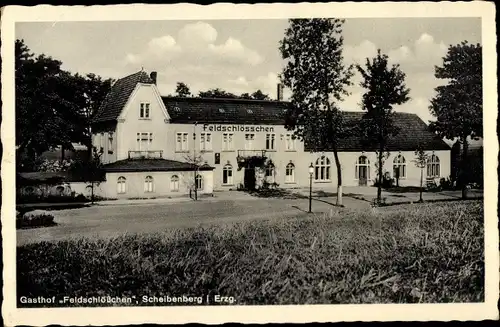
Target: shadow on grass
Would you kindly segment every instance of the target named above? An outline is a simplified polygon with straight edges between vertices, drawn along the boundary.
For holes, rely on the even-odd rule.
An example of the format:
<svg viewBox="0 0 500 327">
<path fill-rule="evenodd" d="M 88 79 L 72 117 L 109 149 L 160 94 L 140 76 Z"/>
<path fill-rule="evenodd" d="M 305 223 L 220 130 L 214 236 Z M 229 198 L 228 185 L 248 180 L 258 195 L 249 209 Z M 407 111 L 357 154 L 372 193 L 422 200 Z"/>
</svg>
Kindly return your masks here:
<svg viewBox="0 0 500 327">
<path fill-rule="evenodd" d="M 381 207 L 385 207 L 401 205 L 416 204 L 434 203 L 449 202 L 471 201 L 476 201 L 485 199 L 482 197 L 472 197 L 470 198 L 464 199 L 460 198 L 444 199 L 432 199 L 420 201 L 421 200 L 413 201 L 396 202 L 390 203 L 384 203 L 376 205 L 375 204 L 372 206 Z"/>
<path fill-rule="evenodd" d="M 294 193 L 290 191 L 282 189 L 265 189 L 263 190 L 259 190 L 253 191 L 247 190 L 243 192 L 245 192 L 252 196 L 263 198 L 268 198 L 289 199 L 304 199 L 309 197 L 296 193 Z"/>
</svg>

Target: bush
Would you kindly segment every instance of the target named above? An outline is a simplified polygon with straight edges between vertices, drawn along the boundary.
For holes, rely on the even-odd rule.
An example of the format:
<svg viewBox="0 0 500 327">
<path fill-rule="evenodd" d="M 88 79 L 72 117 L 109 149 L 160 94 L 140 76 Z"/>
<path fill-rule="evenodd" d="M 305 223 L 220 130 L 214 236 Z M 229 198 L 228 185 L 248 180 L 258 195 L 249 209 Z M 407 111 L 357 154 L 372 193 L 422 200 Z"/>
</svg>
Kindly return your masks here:
<svg viewBox="0 0 500 327">
<path fill-rule="evenodd" d="M 449 178 L 441 178 L 439 184 L 439 189 L 442 190 L 453 190 L 455 189 L 453 183 L 453 181 Z"/>
<path fill-rule="evenodd" d="M 18 229 L 27 228 L 46 227 L 55 225 L 54 216 L 51 214 L 41 210 L 33 210 L 35 211 L 28 212 L 24 214 L 18 214 L 16 217 L 16 228 Z"/>
<path fill-rule="evenodd" d="M 17 247 L 17 295 L 33 297 L 92 296 L 180 295 L 211 296 L 217 294 L 233 296 L 237 304 L 315 304 L 477 302 L 484 302 L 483 201 L 469 202 L 439 203 L 400 206 L 396 209 L 358 211 L 344 210 L 321 216 L 304 214 L 298 217 L 279 220 L 242 222 L 238 224 L 210 226 L 178 230 L 170 230 L 153 235 L 127 235 L 106 240 L 86 239 L 49 243 L 45 242 Z M 150 305 L 139 300 L 131 305 Z M 71 306 L 79 304 L 59 304 L 56 299 L 56 306 Z M 22 308 L 30 305 L 18 303 Z"/>
<path fill-rule="evenodd" d="M 384 188 L 386 189 L 394 187 L 395 183 L 395 179 L 390 177 L 390 175 L 387 171 L 383 176 L 382 183 L 382 188 Z M 379 182 L 378 177 L 377 179 L 374 183 L 374 187 L 378 187 L 379 186 Z"/>
</svg>

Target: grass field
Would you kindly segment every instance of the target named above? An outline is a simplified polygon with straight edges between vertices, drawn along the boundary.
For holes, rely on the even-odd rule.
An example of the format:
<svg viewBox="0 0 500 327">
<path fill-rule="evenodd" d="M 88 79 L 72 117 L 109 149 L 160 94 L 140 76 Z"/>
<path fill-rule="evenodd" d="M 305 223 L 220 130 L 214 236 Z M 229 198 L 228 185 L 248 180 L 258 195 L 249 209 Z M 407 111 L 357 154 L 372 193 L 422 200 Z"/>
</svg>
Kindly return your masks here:
<svg viewBox="0 0 500 327">
<path fill-rule="evenodd" d="M 155 235 L 125 236 L 110 240 L 96 240 L 92 239 L 54 243 L 39 243 L 18 247 L 17 284 L 18 297 L 57 296 L 135 296 L 139 298 L 145 295 L 202 296 L 219 294 L 234 297 L 236 304 L 362 303 L 471 302 L 482 302 L 484 296 L 483 201 L 407 205 L 359 212 L 342 209 L 327 215 L 276 221 L 247 222 L 234 225 L 178 230 Z"/>
</svg>

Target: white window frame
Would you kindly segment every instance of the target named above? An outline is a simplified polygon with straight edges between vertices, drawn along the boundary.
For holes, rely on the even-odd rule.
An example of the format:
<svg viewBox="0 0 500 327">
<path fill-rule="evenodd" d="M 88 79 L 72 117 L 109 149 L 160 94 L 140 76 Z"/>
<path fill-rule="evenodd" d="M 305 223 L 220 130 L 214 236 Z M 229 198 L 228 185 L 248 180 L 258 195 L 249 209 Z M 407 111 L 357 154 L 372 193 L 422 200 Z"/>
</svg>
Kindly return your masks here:
<svg viewBox="0 0 500 327">
<path fill-rule="evenodd" d="M 146 193 L 150 193 L 154 192 L 154 180 L 152 176 L 149 175 L 145 177 L 144 184 L 144 192 Z"/>
<path fill-rule="evenodd" d="M 325 156 L 320 156 L 322 157 L 317 158 L 314 168 L 315 168 L 314 173 L 314 181 L 317 182 L 327 182 L 331 181 L 331 162 L 329 158 Z"/>
<path fill-rule="evenodd" d="M 204 179 L 202 175 L 198 174 L 197 174 L 195 178 L 196 188 L 198 190 L 204 190 Z"/>
<path fill-rule="evenodd" d="M 201 133 L 200 136 L 200 150 L 203 151 L 212 151 L 213 147 L 212 146 L 212 133 Z"/>
<path fill-rule="evenodd" d="M 140 110 L 139 117 L 142 119 L 149 119 L 150 117 L 151 110 L 150 109 L 150 103 L 143 102 L 145 103 L 140 103 Z"/>
<path fill-rule="evenodd" d="M 179 192 L 179 179 L 178 175 L 172 175 L 170 179 L 170 191 L 173 192 Z"/>
<path fill-rule="evenodd" d="M 266 150 L 272 150 L 270 151 L 276 150 L 276 134 L 274 133 L 270 133 L 266 134 Z"/>
<path fill-rule="evenodd" d="M 246 133 L 244 137 L 245 137 L 245 145 L 244 143 L 245 150 L 253 150 L 253 143 L 255 139 L 255 133 Z"/>
<path fill-rule="evenodd" d="M 289 133 L 286 133 L 285 136 L 286 151 L 296 151 L 296 141 L 293 137 L 293 134 Z"/>
<path fill-rule="evenodd" d="M 399 154 L 394 158 L 393 163 L 393 177 L 396 178 L 396 170 L 399 166 L 399 179 L 405 179 L 406 177 L 406 160 L 404 156 L 400 154 Z"/>
<path fill-rule="evenodd" d="M 149 132 L 138 132 L 137 135 L 136 142 L 137 150 L 140 151 L 150 151 L 153 139 L 153 133 Z M 146 148 L 144 149 L 142 148 L 143 142 L 144 141 L 148 141 L 144 144 L 146 144 Z"/>
<path fill-rule="evenodd" d="M 119 176 L 117 180 L 117 194 L 125 194 L 127 190 L 126 185 L 126 178 L 123 176 Z"/>
<path fill-rule="evenodd" d="M 438 178 L 441 176 L 440 165 L 440 160 L 438 156 L 434 154 L 432 154 L 429 158 L 427 162 L 426 169 L 427 178 Z M 431 174 L 429 174 L 429 169 L 431 172 Z"/>
<path fill-rule="evenodd" d="M 189 148 L 189 133 L 183 132 L 178 132 L 180 133 L 176 133 L 176 152 L 187 152 Z"/>
<path fill-rule="evenodd" d="M 367 181 L 371 180 L 371 168 L 370 161 L 368 157 L 364 155 L 360 155 L 356 161 L 355 168 L 355 180 L 359 180 L 359 167 L 367 167 Z M 361 163 L 361 159 L 364 158 L 367 160 L 363 163 Z"/>
<path fill-rule="evenodd" d="M 285 170 L 285 183 L 295 183 L 295 165 L 291 162 L 287 164 Z"/>
<path fill-rule="evenodd" d="M 222 185 L 233 185 L 233 168 L 231 164 L 226 164 L 223 168 L 223 172 Z M 224 177 L 226 177 L 226 181 L 224 183 Z"/>
<path fill-rule="evenodd" d="M 222 136 L 222 151 L 234 151 L 234 134 L 232 133 L 223 133 Z"/>
</svg>

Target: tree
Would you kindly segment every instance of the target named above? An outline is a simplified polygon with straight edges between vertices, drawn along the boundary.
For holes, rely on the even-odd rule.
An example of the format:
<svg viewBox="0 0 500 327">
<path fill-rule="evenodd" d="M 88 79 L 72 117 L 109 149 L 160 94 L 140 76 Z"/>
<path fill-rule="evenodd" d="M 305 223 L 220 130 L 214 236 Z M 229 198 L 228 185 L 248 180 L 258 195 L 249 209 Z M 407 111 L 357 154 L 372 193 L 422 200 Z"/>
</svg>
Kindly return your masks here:
<svg viewBox="0 0 500 327">
<path fill-rule="evenodd" d="M 198 186 L 197 182 L 198 170 L 200 166 L 202 166 L 205 161 L 203 157 L 202 153 L 197 153 L 193 151 L 193 153 L 186 154 L 184 157 L 184 161 L 192 165 L 194 168 L 192 175 L 188 175 L 187 178 L 187 183 L 189 187 L 190 191 L 190 196 L 192 190 L 193 192 L 195 202 L 198 198 Z"/>
<path fill-rule="evenodd" d="M 483 136 L 482 107 L 482 48 L 480 44 L 473 45 L 465 41 L 459 44 L 450 46 L 446 55 L 443 59 L 442 67 L 435 66 L 435 78 L 447 80 L 448 84 L 435 87 L 436 95 L 432 100 L 429 107 L 430 113 L 438 119 L 430 124 L 431 129 L 440 136 L 450 139 L 458 138 L 462 146 L 461 157 L 459 167 L 459 182 L 462 188 L 462 199 L 467 198 L 467 185 L 470 179 L 468 165 L 468 138 L 477 138 Z"/>
<path fill-rule="evenodd" d="M 419 202 L 423 202 L 423 196 L 422 198 L 423 188 L 423 173 L 428 161 L 429 157 L 429 155 L 424 151 L 423 147 L 419 146 L 415 152 L 416 158 L 413 160 L 416 166 L 416 167 L 420 168 L 421 172 L 420 177 L 420 193 Z"/>
<path fill-rule="evenodd" d="M 286 30 L 284 38 L 280 42 L 280 53 L 286 64 L 280 78 L 284 86 L 291 89 L 291 107 L 287 110 L 285 127 L 293 132 L 293 137 L 303 141 L 310 146 L 312 152 L 322 151 L 328 148 L 333 152 L 337 170 L 337 204 L 342 206 L 342 183 L 341 164 L 338 156 L 337 143 L 340 138 L 347 136 L 349 132 L 337 104 L 344 96 L 349 94 L 346 89 L 351 84 L 350 80 L 353 74 L 351 66 L 346 67 L 343 62 L 342 49 L 343 45 L 342 30 L 343 20 L 323 18 L 319 19 L 289 19 L 289 26 Z"/>
<path fill-rule="evenodd" d="M 176 95 L 179 97 L 187 97 L 191 96 L 191 93 L 189 87 L 183 82 L 178 82 L 176 88 Z"/>
<path fill-rule="evenodd" d="M 264 94 L 260 89 L 253 93 L 252 92 L 251 98 L 257 100 L 270 100 L 269 96 L 266 94 Z"/>
<path fill-rule="evenodd" d="M 217 88 L 213 89 L 212 89 L 205 91 L 200 91 L 198 96 L 202 98 L 237 98 L 239 97 L 233 94 L 234 93 L 227 92 L 221 89 Z"/>
<path fill-rule="evenodd" d="M 250 99 L 248 100 L 252 99 L 252 97 L 249 93 L 244 93 L 240 95 L 240 98 L 243 99 Z"/>
<path fill-rule="evenodd" d="M 95 187 L 99 185 L 103 181 L 105 177 L 105 173 L 103 169 L 103 165 L 101 159 L 102 151 L 98 151 L 96 147 L 92 147 L 92 156 L 90 160 L 79 160 L 74 163 L 69 169 L 70 173 L 77 177 L 85 182 L 90 184 L 91 192 L 91 203 L 94 203 L 95 197 Z"/>
<path fill-rule="evenodd" d="M 383 54 L 378 50 L 377 56 L 371 60 L 366 58 L 366 70 L 360 64 L 356 65 L 357 69 L 361 74 L 363 79 L 360 84 L 366 91 L 362 97 L 362 107 L 366 112 L 360 124 L 361 130 L 364 131 L 364 138 L 367 144 L 372 146 L 376 146 L 378 165 L 378 175 L 377 202 L 380 203 L 382 190 L 383 176 L 384 152 L 386 152 L 388 139 L 398 134 L 398 128 L 395 126 L 393 116 L 393 106 L 402 104 L 406 102 L 410 99 L 408 95 L 410 91 L 405 84 L 405 75 L 400 69 L 399 65 L 393 65 L 389 67 L 387 55 Z"/>
</svg>

